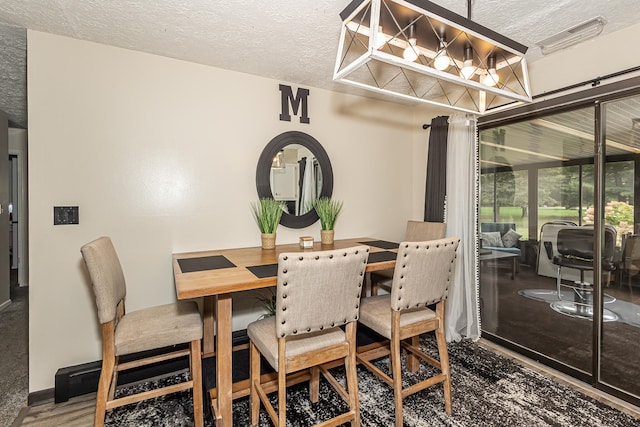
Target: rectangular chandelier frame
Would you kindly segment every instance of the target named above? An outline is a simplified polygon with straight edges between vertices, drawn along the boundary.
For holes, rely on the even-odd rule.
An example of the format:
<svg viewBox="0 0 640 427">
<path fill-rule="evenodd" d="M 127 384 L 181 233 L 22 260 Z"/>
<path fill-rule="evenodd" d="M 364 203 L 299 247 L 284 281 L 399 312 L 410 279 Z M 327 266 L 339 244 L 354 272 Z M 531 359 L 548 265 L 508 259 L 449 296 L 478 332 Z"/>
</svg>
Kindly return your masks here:
<svg viewBox="0 0 640 427">
<path fill-rule="evenodd" d="M 525 55 L 527 47 L 426 0 L 354 0 L 341 12 L 342 26 L 333 80 L 386 95 L 474 114 L 493 112 L 532 101 Z"/>
</svg>

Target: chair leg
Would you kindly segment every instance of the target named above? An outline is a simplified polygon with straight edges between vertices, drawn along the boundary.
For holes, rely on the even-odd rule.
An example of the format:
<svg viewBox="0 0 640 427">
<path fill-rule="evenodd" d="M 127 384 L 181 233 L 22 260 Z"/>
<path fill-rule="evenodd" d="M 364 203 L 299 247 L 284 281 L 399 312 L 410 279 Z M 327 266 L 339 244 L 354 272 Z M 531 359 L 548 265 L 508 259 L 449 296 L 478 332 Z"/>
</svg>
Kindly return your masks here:
<svg viewBox="0 0 640 427">
<path fill-rule="evenodd" d="M 345 368 L 346 374 L 347 390 L 349 397 L 349 409 L 354 411 L 354 419 L 351 423 L 352 427 L 360 427 L 360 419 L 359 402 L 357 378 L 356 345 L 356 326 L 355 321 L 347 325 L 346 330 L 349 340 L 349 353 L 345 359 Z"/>
<path fill-rule="evenodd" d="M 445 316 L 444 312 L 445 308 L 444 301 L 437 304 L 436 312 L 439 319 L 439 325 L 435 332 L 442 373 L 445 377 L 443 385 L 444 390 L 445 410 L 448 414 L 452 414 L 451 379 L 447 348 L 444 318 Z"/>
<path fill-rule="evenodd" d="M 201 352 L 201 345 L 200 340 L 195 340 L 190 343 L 190 367 L 191 379 L 193 383 L 193 403 L 194 425 L 197 427 L 203 427 L 203 391 L 202 387 Z"/>
<path fill-rule="evenodd" d="M 278 427 L 286 427 L 286 369 L 283 362 L 279 361 L 281 365 L 278 372 Z"/>
<path fill-rule="evenodd" d="M 441 365 L 442 369 L 442 373 L 446 376 L 443 384 L 444 390 L 445 410 L 448 414 L 452 414 L 452 405 L 451 386 L 449 365 L 448 358 L 448 354 L 446 344 L 446 340 L 444 335 L 444 331 L 436 331 L 436 334 Z"/>
<path fill-rule="evenodd" d="M 107 399 L 107 402 L 110 401 L 114 400 L 115 396 L 115 392 L 117 387 L 118 381 L 118 371 L 117 367 L 119 363 L 119 356 L 116 356 L 115 359 L 113 372 Z"/>
<path fill-rule="evenodd" d="M 103 359 L 96 399 L 96 408 L 94 420 L 94 427 L 103 427 L 106 414 L 106 404 L 108 399 L 109 391 L 111 387 L 111 381 L 113 377 L 115 362 L 115 357 L 106 357 L 103 353 Z"/>
<path fill-rule="evenodd" d="M 309 387 L 310 399 L 312 403 L 317 403 L 319 398 L 319 378 L 320 372 L 318 366 L 314 366 L 310 368 L 310 373 L 311 375 L 309 383 Z"/>
<path fill-rule="evenodd" d="M 391 352 L 390 357 L 394 392 L 395 412 L 395 427 L 403 427 L 403 409 L 401 365 L 400 348 L 400 340 L 398 336 L 399 328 L 399 322 L 400 316 L 399 312 L 394 311 L 392 314 L 392 321 Z"/>
<path fill-rule="evenodd" d="M 377 296 L 378 294 L 378 283 L 372 281 L 371 286 L 371 296 Z"/>
<path fill-rule="evenodd" d="M 407 371 L 412 372 L 416 372 L 419 368 L 420 362 L 417 356 L 415 356 L 411 351 L 406 351 L 407 356 L 406 361 Z M 415 347 L 419 347 L 419 336 L 411 337 L 411 345 Z"/>
<path fill-rule="evenodd" d="M 258 383 L 260 382 L 260 354 L 252 341 L 250 341 L 250 407 L 251 425 L 254 426 L 258 424 L 260 407 L 260 399 L 257 390 Z"/>
<path fill-rule="evenodd" d="M 400 348 L 400 342 L 396 339 L 392 344 L 392 352 L 391 354 L 393 371 L 392 376 L 393 376 L 394 392 L 395 414 L 395 423 L 396 427 L 403 427 L 403 414 L 402 383 L 401 369 Z"/>
</svg>

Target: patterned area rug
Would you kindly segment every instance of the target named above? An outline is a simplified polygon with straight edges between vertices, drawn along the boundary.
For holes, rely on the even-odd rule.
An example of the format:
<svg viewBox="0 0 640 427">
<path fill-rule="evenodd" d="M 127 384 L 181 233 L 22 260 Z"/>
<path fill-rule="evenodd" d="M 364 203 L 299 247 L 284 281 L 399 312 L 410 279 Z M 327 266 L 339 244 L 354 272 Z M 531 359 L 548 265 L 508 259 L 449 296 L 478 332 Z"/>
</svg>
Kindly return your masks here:
<svg viewBox="0 0 640 427">
<path fill-rule="evenodd" d="M 444 409 L 442 385 L 437 385 L 405 399 L 403 421 L 405 426 L 578 426 L 639 426 L 640 421 L 500 356 L 469 341 L 448 344 L 452 375 L 453 415 L 447 415 Z M 182 392 L 154 400 L 116 409 L 107 415 L 106 426 L 193 426 L 191 399 L 191 392 Z M 322 378 L 319 403 L 311 404 L 306 383 L 291 387 L 287 391 L 287 426 L 309 426 L 325 420 L 343 411 L 346 407 L 339 395 Z M 358 374 L 362 427 L 390 426 L 394 425 L 393 394 L 390 387 L 359 365 Z M 249 426 L 249 398 L 242 398 L 233 403 L 234 426 Z M 405 377 L 407 383 L 415 382 L 433 371 L 423 365 L 417 373 Z M 422 341 L 423 348 L 429 353 L 437 355 L 434 339 L 428 337 Z M 260 426 L 272 425 L 263 407 L 260 416 Z M 344 375 L 340 368 L 336 368 L 336 377 L 343 382 Z M 378 363 L 382 369 L 387 370 L 387 360 L 383 359 Z M 147 383 L 135 387 L 146 388 L 153 386 Z M 181 381 L 180 375 L 168 380 Z M 274 392 L 271 396 L 272 402 L 277 402 Z M 211 427 L 211 419 L 204 424 Z"/>
</svg>

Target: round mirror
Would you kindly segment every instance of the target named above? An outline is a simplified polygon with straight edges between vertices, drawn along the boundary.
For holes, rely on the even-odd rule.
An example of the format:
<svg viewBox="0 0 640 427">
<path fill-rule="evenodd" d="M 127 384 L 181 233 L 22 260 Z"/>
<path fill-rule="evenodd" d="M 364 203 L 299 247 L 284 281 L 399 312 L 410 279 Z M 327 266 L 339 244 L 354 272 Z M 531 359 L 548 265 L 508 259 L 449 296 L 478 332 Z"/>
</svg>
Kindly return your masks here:
<svg viewBox="0 0 640 427">
<path fill-rule="evenodd" d="M 316 199 L 322 197 L 331 197 L 333 188 L 333 174 L 331 165 L 328 155 L 322 146 L 316 139 L 305 133 L 296 131 L 290 131 L 278 135 L 269 142 L 263 151 L 258 161 L 256 176 L 257 193 L 260 198 L 272 197 L 277 200 L 285 201 L 289 212 L 283 213 L 280 224 L 290 228 L 304 228 L 314 223 L 319 219 L 311 204 Z"/>
</svg>

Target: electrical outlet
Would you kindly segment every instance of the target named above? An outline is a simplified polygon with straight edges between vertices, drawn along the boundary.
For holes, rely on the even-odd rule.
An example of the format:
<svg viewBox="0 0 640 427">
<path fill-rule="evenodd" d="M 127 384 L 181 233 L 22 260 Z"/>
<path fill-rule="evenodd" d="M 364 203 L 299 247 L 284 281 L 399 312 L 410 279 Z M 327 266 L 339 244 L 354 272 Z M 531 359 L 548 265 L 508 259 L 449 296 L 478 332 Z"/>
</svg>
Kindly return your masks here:
<svg viewBox="0 0 640 427">
<path fill-rule="evenodd" d="M 54 206 L 54 225 L 79 224 L 79 210 L 78 206 L 66 206 L 62 207 L 58 206 Z"/>
</svg>

